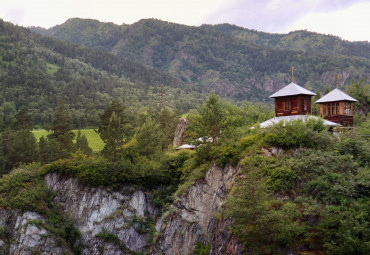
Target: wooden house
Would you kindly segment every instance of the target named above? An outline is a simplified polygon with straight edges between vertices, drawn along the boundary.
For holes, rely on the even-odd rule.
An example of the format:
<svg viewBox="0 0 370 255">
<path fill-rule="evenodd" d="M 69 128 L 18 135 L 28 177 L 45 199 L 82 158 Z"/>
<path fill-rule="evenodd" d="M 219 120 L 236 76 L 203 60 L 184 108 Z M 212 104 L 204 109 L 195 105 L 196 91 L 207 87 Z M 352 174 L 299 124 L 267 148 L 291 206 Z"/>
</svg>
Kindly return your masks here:
<svg viewBox="0 0 370 255">
<path fill-rule="evenodd" d="M 316 94 L 300 86 L 293 82 L 273 94 L 269 98 L 275 98 L 275 112 L 277 117 L 281 116 L 300 115 L 312 114 L 311 97 L 316 95 Z"/>
<path fill-rule="evenodd" d="M 345 93 L 336 88 L 315 102 L 316 103 L 320 104 L 320 113 L 323 118 L 330 121 L 335 122 L 344 126 L 353 126 L 353 110 L 352 103 L 358 101 Z"/>
</svg>

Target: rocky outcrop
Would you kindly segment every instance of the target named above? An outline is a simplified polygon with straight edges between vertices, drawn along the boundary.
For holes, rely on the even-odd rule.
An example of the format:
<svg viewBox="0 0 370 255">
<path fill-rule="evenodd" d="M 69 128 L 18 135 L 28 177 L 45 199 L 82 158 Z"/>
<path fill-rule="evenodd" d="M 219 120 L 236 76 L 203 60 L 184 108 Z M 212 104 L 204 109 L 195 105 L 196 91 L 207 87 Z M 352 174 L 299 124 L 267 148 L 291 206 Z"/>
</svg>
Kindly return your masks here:
<svg viewBox="0 0 370 255">
<path fill-rule="evenodd" d="M 188 189 L 171 207 L 169 213 L 162 217 L 157 223 L 156 227 L 157 231 L 160 235 L 151 254 L 189 254 L 198 243 L 211 244 L 211 254 L 240 254 L 240 245 L 227 231 L 229 223 L 224 221 L 220 221 L 215 218 L 215 215 L 223 204 L 238 171 L 238 169 L 230 166 L 223 169 L 213 165 L 208 171 L 204 180 L 199 180 Z"/>
<path fill-rule="evenodd" d="M 210 245 L 210 254 L 215 255 L 241 254 L 241 246 L 237 241 L 228 231 L 230 223 L 228 220 L 217 219 L 216 215 L 222 206 L 238 172 L 238 168 L 230 166 L 221 168 L 214 165 L 207 171 L 205 179 L 199 180 L 189 187 L 170 207 L 169 211 L 160 216 L 157 207 L 150 201 L 148 192 L 131 185 L 125 185 L 114 189 L 107 187 L 94 187 L 80 184 L 76 178 L 63 177 L 55 173 L 45 176 L 46 183 L 51 190 L 55 192 L 54 201 L 68 215 L 73 219 L 81 234 L 82 254 L 126 255 L 135 252 L 157 255 L 168 254 L 186 255 L 192 252 L 195 246 L 199 243 Z M 48 232 L 46 220 L 39 214 L 32 212 L 20 213 L 16 211 L 2 209 L 0 215 L 0 254 L 22 254 L 26 255 L 35 253 L 46 254 L 55 254 L 72 253 L 66 242 Z M 154 245 L 149 245 L 149 241 L 155 241 Z M 155 235 L 155 240 L 151 239 Z M 155 231 L 153 227 L 155 223 Z"/>
<path fill-rule="evenodd" d="M 184 141 L 184 132 L 187 126 L 187 120 L 185 118 L 181 118 L 179 123 L 176 128 L 175 133 L 174 139 L 173 141 L 173 145 L 177 147 L 182 145 Z"/>
<path fill-rule="evenodd" d="M 50 174 L 46 176 L 46 182 L 50 189 L 56 192 L 54 201 L 60 205 L 63 210 L 74 218 L 81 233 L 84 249 L 82 254 L 110 254 L 108 253 L 95 253 L 97 249 L 104 250 L 102 240 L 96 238 L 96 234 L 107 233 L 115 235 L 119 240 L 122 246 L 132 251 L 142 251 L 146 248 L 148 237 L 144 230 L 149 217 L 156 218 L 157 210 L 149 200 L 147 195 L 141 190 L 132 186 L 124 186 L 114 191 L 108 189 L 110 188 L 97 188 L 80 185 L 76 178 L 63 178 L 56 174 Z M 111 250 L 117 249 L 113 247 Z M 119 254 L 114 252 L 111 254 Z"/>
<path fill-rule="evenodd" d="M 6 236 L 6 240 L 0 240 L 0 254 L 7 254 L 28 255 L 33 254 L 63 254 L 63 252 L 71 252 L 67 246 L 63 245 L 63 241 L 57 242 L 52 234 L 47 231 L 44 227 L 45 221 L 43 217 L 36 213 L 32 212 L 19 213 L 13 210 L 0 210 L 0 227 L 3 233 L 2 236 Z"/>
</svg>

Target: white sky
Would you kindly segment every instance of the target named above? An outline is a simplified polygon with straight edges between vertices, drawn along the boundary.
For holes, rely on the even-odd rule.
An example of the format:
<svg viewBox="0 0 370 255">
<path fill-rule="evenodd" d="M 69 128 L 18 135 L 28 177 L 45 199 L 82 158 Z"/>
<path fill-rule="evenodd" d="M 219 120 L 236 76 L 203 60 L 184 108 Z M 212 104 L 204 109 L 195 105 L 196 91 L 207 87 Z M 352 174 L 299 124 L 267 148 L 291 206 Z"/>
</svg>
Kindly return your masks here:
<svg viewBox="0 0 370 255">
<path fill-rule="evenodd" d="M 143 18 L 155 18 L 180 24 L 193 25 L 227 23 L 267 32 L 284 33 L 300 29 L 305 29 L 316 32 L 335 35 L 351 41 L 370 41 L 370 0 L 57 0 L 0 0 L 0 18 L 22 26 L 39 26 L 47 28 L 64 23 L 67 19 L 76 17 L 95 19 L 106 22 L 131 24 Z"/>
</svg>

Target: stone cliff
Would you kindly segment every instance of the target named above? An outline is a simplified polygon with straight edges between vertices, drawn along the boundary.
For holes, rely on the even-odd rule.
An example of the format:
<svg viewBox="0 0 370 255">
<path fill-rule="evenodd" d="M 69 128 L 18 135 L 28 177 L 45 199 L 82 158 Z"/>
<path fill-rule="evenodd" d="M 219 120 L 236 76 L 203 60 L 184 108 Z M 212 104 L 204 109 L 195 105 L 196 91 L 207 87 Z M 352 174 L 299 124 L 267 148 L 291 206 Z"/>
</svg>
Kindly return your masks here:
<svg viewBox="0 0 370 255">
<path fill-rule="evenodd" d="M 105 187 L 92 187 L 80 184 L 76 178 L 62 177 L 56 174 L 49 174 L 44 178 L 48 186 L 55 193 L 54 200 L 66 214 L 72 217 L 81 234 L 82 254 L 174 254 L 185 255 L 190 254 L 197 244 L 210 245 L 210 254 L 240 254 L 241 247 L 238 243 L 228 232 L 229 222 L 217 219 L 215 216 L 223 204 L 237 173 L 239 169 L 229 166 L 223 169 L 213 165 L 207 172 L 205 179 L 197 181 L 186 190 L 170 207 L 163 215 L 159 215 L 159 211 L 150 198 L 150 192 L 135 186 L 128 185 L 112 189 Z M 16 211 L 0 210 L 0 230 L 7 233 L 8 240 L 1 240 L 4 235 L 0 234 L 0 254 L 63 254 L 73 254 L 68 245 L 56 238 L 40 223 L 44 222 L 43 217 L 33 212 L 20 213 Z M 111 242 L 99 237 L 107 233 L 115 237 L 117 241 Z"/>
</svg>

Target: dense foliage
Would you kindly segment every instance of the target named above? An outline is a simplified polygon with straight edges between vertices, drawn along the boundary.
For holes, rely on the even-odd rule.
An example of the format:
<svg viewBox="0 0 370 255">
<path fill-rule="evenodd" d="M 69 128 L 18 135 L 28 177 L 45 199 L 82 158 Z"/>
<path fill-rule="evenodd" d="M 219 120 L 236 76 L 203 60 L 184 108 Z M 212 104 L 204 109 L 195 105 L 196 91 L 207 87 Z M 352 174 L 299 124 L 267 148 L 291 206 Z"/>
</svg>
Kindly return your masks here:
<svg viewBox="0 0 370 255">
<path fill-rule="evenodd" d="M 248 156 L 243 158 L 240 165 L 243 171 L 231 193 L 225 208 L 225 215 L 231 217 L 235 221 L 231 229 L 238 239 L 243 242 L 251 253 L 260 254 L 284 254 L 288 251 L 311 250 L 323 250 L 328 254 L 367 254 L 370 250 L 369 242 L 370 238 L 369 225 L 370 219 L 369 180 L 370 146 L 368 140 L 360 136 L 354 131 L 343 132 L 338 137 L 334 137 L 319 123 L 301 123 L 297 122 L 286 126 L 276 125 L 269 129 L 255 130 L 248 136 L 241 139 L 240 147 L 244 148 L 243 154 Z M 260 146 L 279 146 L 288 150 L 272 157 L 269 153 L 261 153 Z"/>
<path fill-rule="evenodd" d="M 205 96 L 195 90 L 190 91 L 190 87 L 185 85 L 170 75 L 114 55 L 97 50 L 81 47 L 71 43 L 60 41 L 34 33 L 29 30 L 0 20 L 0 106 L 11 102 L 17 111 L 23 107 L 28 108 L 33 117 L 33 124 L 43 127 L 52 121 L 53 110 L 57 105 L 58 101 L 62 100 L 69 111 L 75 128 L 82 127 L 96 127 L 99 123 L 99 116 L 105 107 L 114 99 L 123 101 L 130 106 L 130 110 L 134 111 L 143 106 L 150 106 L 157 109 L 160 101 L 159 95 L 161 91 L 160 85 L 163 85 L 162 89 L 166 94 L 166 105 L 181 111 L 186 111 L 199 104 Z"/>
</svg>

